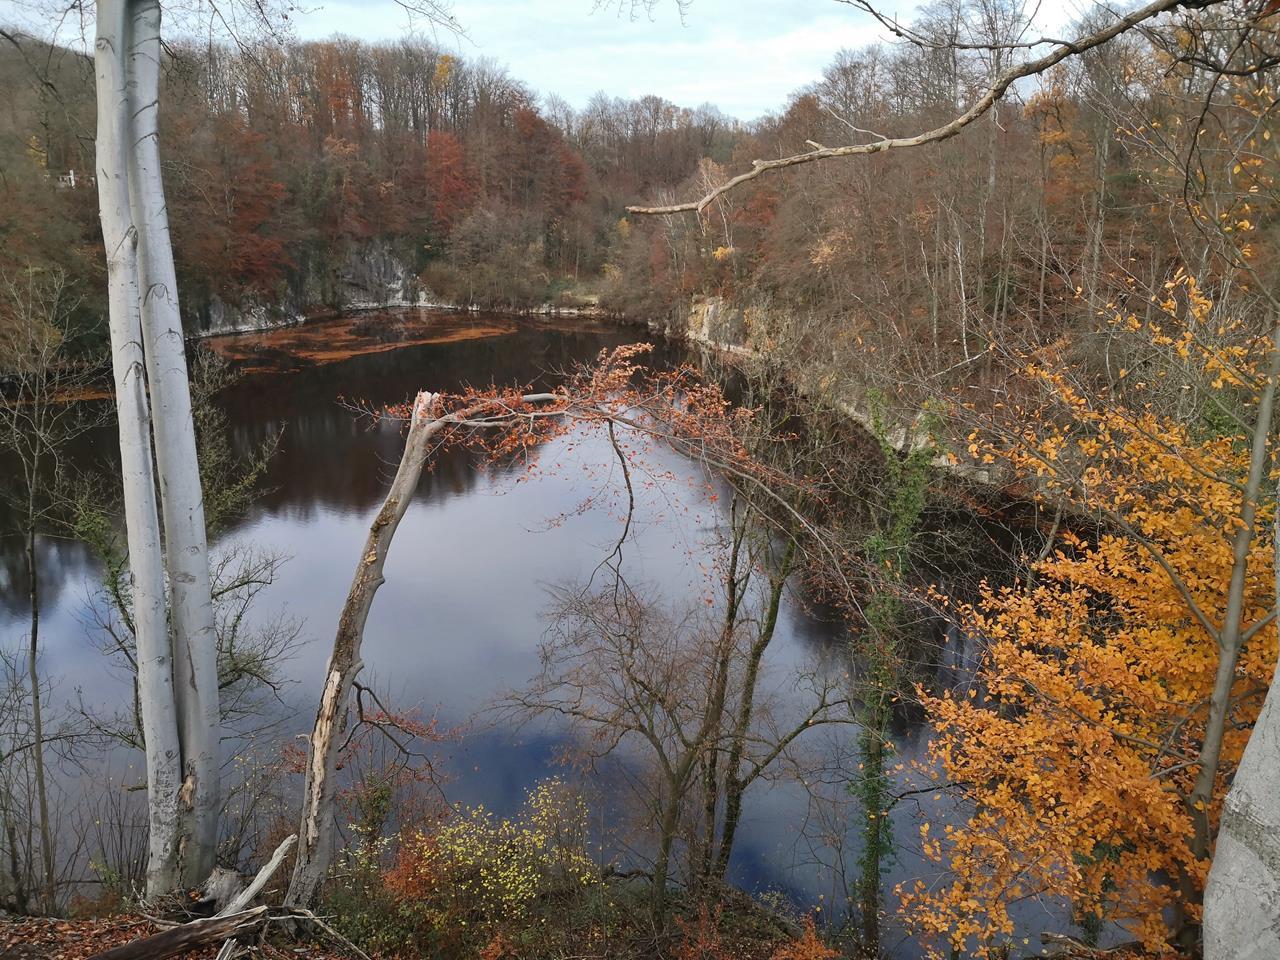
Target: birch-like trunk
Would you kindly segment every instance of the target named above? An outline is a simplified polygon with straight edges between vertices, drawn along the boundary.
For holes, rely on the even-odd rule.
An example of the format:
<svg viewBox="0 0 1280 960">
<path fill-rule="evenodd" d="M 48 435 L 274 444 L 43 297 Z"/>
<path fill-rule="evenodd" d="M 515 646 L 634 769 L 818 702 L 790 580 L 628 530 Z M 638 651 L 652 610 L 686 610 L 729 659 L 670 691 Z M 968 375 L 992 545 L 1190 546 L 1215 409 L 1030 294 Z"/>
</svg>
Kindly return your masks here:
<svg viewBox="0 0 1280 960">
<path fill-rule="evenodd" d="M 313 902 L 329 870 L 333 850 L 335 775 L 341 733 L 345 725 L 352 686 L 362 666 L 360 655 L 364 629 L 375 594 L 384 581 L 384 565 L 395 532 L 418 485 L 431 437 L 438 433 L 445 422 L 432 416 L 436 395 L 424 391 L 417 396 L 402 458 L 383 504 L 371 524 L 340 619 L 326 671 L 320 703 L 309 744 L 297 857 L 286 899 L 286 905 L 305 908 Z"/>
<path fill-rule="evenodd" d="M 131 0 L 130 11 L 131 34 L 128 52 L 128 92 L 131 122 L 129 184 L 132 217 L 138 233 L 138 269 L 141 321 L 150 399 L 154 413 L 153 434 L 163 520 L 173 649 L 174 687 L 182 752 L 182 840 L 180 852 L 181 879 L 187 888 L 202 884 L 214 867 L 220 806 L 220 728 L 217 656 L 202 489 L 198 465 L 185 348 L 158 147 L 158 125 L 161 10 L 159 0 Z"/>
<path fill-rule="evenodd" d="M 1222 811 L 1212 864 L 1204 897 L 1203 930 L 1205 960 L 1263 960 L 1280 956 L 1280 691 L 1280 663 L 1237 770 Z M 1275 520 L 1277 599 L 1280 604 L 1280 510 Z"/>
<path fill-rule="evenodd" d="M 171 649 L 167 627 L 162 553 L 150 442 L 150 422 L 137 279 L 137 236 L 130 210 L 128 173 L 131 135 L 130 106 L 126 85 L 129 28 L 126 0 L 98 0 L 95 57 L 97 109 L 96 159 L 99 206 L 107 264 L 110 330 L 133 610 L 136 632 L 139 694 L 146 747 L 149 823 L 148 896 L 171 892 L 178 886 L 180 751 L 173 686 Z"/>
</svg>

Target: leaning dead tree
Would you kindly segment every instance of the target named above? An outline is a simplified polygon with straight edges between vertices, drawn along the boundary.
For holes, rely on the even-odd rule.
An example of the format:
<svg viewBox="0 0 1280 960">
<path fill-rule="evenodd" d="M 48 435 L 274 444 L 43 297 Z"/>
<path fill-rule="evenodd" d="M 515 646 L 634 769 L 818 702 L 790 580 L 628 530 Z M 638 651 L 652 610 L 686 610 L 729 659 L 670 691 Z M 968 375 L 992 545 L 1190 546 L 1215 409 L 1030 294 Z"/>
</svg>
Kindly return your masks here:
<svg viewBox="0 0 1280 960">
<path fill-rule="evenodd" d="M 1227 2 L 1223 0 L 1155 0 L 1114 19 L 1106 26 L 1079 39 L 1058 41 L 1046 40 L 1017 46 L 1053 45 L 1048 53 L 1013 66 L 995 77 L 985 91 L 968 109 L 936 128 L 908 137 L 878 137 L 868 142 L 829 147 L 814 143 L 812 149 L 803 153 L 771 160 L 754 160 L 751 168 L 716 187 L 699 199 L 662 206 L 627 206 L 628 213 L 643 215 L 666 215 L 690 212 L 700 213 L 719 198 L 741 185 L 769 172 L 818 161 L 844 157 L 872 155 L 942 142 L 956 136 L 987 114 L 1019 80 L 1042 74 L 1063 61 L 1097 47 L 1164 14 L 1181 8 L 1200 9 Z M 852 0 L 851 5 L 870 12 L 884 24 L 892 27 L 894 22 L 878 13 L 868 1 Z M 898 29 L 894 31 L 910 42 L 921 42 L 918 36 Z"/>
<path fill-rule="evenodd" d="M 422 391 L 414 401 L 409 431 L 400 463 L 386 497 L 371 526 L 342 611 L 326 671 L 319 707 L 310 739 L 305 777 L 301 841 L 287 897 L 288 904 L 311 904 L 328 872 L 334 838 L 332 819 L 339 743 L 353 686 L 363 664 L 360 658 L 364 629 L 376 593 L 384 581 L 383 570 L 394 534 L 416 489 L 433 440 L 452 423 L 449 418 L 437 416 L 437 395 Z"/>
<path fill-rule="evenodd" d="M 94 54 L 97 104 L 96 174 L 107 265 L 110 330 L 134 619 L 137 633 L 139 697 L 146 750 L 149 820 L 148 896 L 200 883 L 213 867 L 220 804 L 217 664 L 203 504 L 172 253 L 158 152 L 160 5 L 158 0 L 99 0 Z"/>
<path fill-rule="evenodd" d="M 665 444 L 743 483 L 757 485 L 766 495 L 792 482 L 757 463 L 741 441 L 750 411 L 732 408 L 718 388 L 704 383 L 690 367 L 655 373 L 639 362 L 648 345 L 633 345 L 602 354 L 597 365 L 582 369 L 554 392 L 529 393 L 513 390 L 470 391 L 455 396 L 421 392 L 410 406 L 380 413 L 409 423 L 403 456 L 383 504 L 371 523 L 337 628 L 308 749 L 297 859 L 286 901 L 294 909 L 312 904 L 329 872 L 333 851 L 337 764 L 355 682 L 362 667 L 361 651 L 365 626 L 377 590 L 384 581 L 385 564 L 393 538 L 432 454 L 447 445 L 466 444 L 497 458 L 526 456 L 533 449 L 577 427 L 623 427 L 649 442 Z M 778 496 L 779 509 L 788 509 L 786 500 Z"/>
</svg>

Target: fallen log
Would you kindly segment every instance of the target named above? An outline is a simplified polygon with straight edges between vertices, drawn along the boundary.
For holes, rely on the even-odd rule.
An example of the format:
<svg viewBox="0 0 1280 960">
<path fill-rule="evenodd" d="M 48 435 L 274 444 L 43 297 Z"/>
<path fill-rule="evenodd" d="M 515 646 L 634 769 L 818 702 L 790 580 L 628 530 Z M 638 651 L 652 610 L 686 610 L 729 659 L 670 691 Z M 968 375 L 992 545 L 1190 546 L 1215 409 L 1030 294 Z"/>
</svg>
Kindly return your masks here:
<svg viewBox="0 0 1280 960">
<path fill-rule="evenodd" d="M 259 871 L 251 883 L 233 899 L 219 912 L 218 916 L 230 915 L 244 910 L 262 890 L 279 868 L 287 854 L 297 840 L 297 835 L 293 834 L 286 838 L 277 848 L 270 859 Z"/>
<path fill-rule="evenodd" d="M 88 960 L 161 960 L 195 947 L 226 941 L 220 956 L 234 952 L 237 935 L 259 928 L 265 922 L 268 909 L 265 905 L 247 910 L 248 905 L 263 889 L 279 868 L 298 836 L 293 835 L 284 840 L 248 886 L 237 895 L 214 917 L 183 923 L 149 936 L 95 955 Z"/>
<path fill-rule="evenodd" d="M 255 930 L 265 921 L 268 907 L 260 906 L 237 913 L 192 921 L 131 942 L 94 955 L 88 960 L 162 960 L 193 948 L 219 942 Z"/>
</svg>

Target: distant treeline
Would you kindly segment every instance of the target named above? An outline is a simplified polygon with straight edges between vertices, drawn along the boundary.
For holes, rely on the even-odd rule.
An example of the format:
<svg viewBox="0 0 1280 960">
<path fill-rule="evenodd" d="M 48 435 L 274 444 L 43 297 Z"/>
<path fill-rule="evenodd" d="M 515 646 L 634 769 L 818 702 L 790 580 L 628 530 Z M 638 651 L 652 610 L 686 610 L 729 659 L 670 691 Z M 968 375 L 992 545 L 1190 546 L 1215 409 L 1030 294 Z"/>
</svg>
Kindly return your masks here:
<svg viewBox="0 0 1280 960">
<path fill-rule="evenodd" d="M 603 274 L 626 202 L 675 186 L 707 155 L 728 159 L 741 128 L 713 108 L 683 109 L 653 96 L 630 102 L 597 95 L 580 114 L 554 96 L 543 101 L 498 65 L 467 62 L 418 40 L 378 46 L 340 38 L 329 42 L 241 47 L 179 45 L 171 49 L 164 75 L 162 130 L 165 177 L 180 280 L 190 310 L 217 298 L 233 303 L 328 298 L 340 266 L 372 242 L 383 243 L 440 298 L 498 307 L 534 304 Z M 102 266 L 92 176 L 94 112 L 92 64 L 80 54 L 26 40 L 24 50 L 0 49 L 0 88 L 17 92 L 0 110 L 0 271 L 58 263 L 78 282 L 91 313 L 101 312 Z"/>
<path fill-rule="evenodd" d="M 218 298 L 231 303 L 325 302 L 335 296 L 338 270 L 373 244 L 381 245 L 441 300 L 499 307 L 521 307 L 590 294 L 611 309 L 645 318 L 682 316 L 695 296 L 713 294 L 758 308 L 758 316 L 804 318 L 802 326 L 766 331 L 816 357 L 836 344 L 880 351 L 871 371 L 893 369 L 899 379 L 986 357 L 993 344 L 1040 344 L 1095 318 L 1119 288 L 1146 289 L 1174 263 L 1196 259 L 1171 184 L 1184 175 L 1169 160 L 1186 154 L 1180 116 L 1204 91 L 1180 88 L 1149 67 L 1165 53 L 1133 33 L 1015 89 L 1006 102 L 961 135 L 930 148 L 803 166 L 756 179 L 694 216 L 627 218 L 627 203 L 695 198 L 757 159 L 926 130 L 950 120 L 976 99 L 1010 55 L 1000 47 L 1025 21 L 975 18 L 965 5 L 942 0 L 920 10 L 917 28 L 961 40 L 960 49 L 898 44 L 844 51 L 780 112 L 745 126 L 709 106 L 686 110 L 654 96 L 626 101 L 599 94 L 578 111 L 556 96 L 540 97 L 496 64 L 462 60 L 420 40 L 374 45 L 346 39 L 279 46 L 176 46 L 166 64 L 162 136 L 176 253 L 189 311 Z M 80 283 L 91 316 L 100 313 L 101 259 L 92 186 L 92 67 L 82 55 L 32 42 L 0 50 L 0 87 L 17 93 L 0 108 L 0 271 L 56 262 Z M 1199 147 L 1207 191 L 1223 178 L 1206 140 Z M 1261 264 L 1271 248 L 1263 228 L 1255 251 Z M 1220 124 L 1232 125 L 1231 109 L 1214 106 Z"/>
</svg>

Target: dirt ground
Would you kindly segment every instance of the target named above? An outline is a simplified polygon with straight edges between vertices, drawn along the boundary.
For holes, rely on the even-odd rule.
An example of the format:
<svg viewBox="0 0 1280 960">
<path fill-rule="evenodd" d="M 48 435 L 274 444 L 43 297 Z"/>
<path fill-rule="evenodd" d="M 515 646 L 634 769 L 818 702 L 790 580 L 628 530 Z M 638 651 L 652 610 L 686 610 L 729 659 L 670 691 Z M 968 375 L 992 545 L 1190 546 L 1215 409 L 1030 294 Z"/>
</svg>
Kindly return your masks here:
<svg viewBox="0 0 1280 960">
<path fill-rule="evenodd" d="M 40 918 L 0 918 L 0 960 L 86 960 L 94 955 L 160 931 L 158 926 L 145 918 L 133 915 L 123 915 L 101 919 L 67 920 Z M 296 945 L 286 948 L 263 944 L 258 955 L 268 960 L 350 960 L 342 955 L 328 952 L 318 947 Z M 179 954 L 185 960 L 214 960 L 219 950 L 218 944 Z"/>
</svg>

